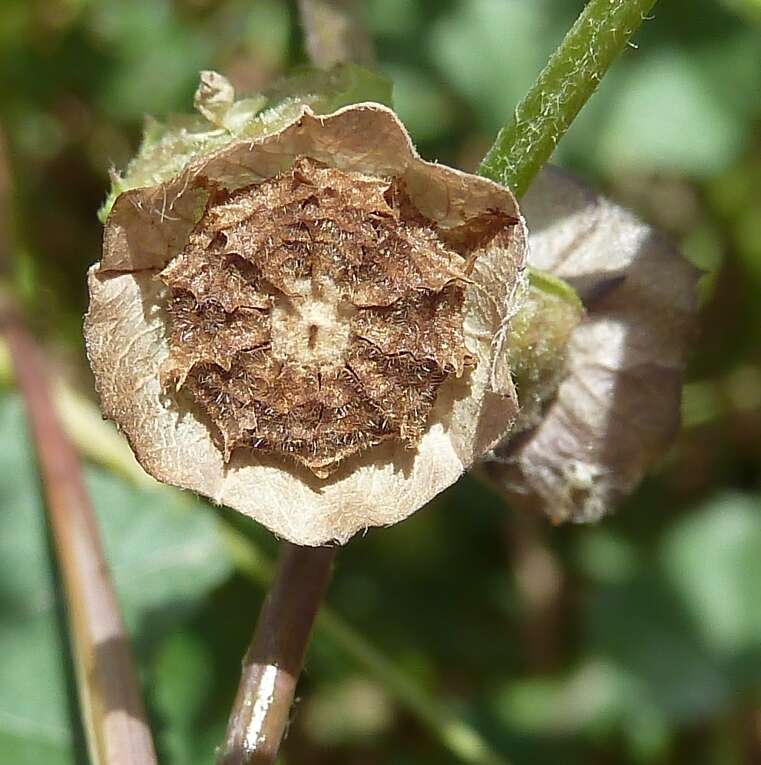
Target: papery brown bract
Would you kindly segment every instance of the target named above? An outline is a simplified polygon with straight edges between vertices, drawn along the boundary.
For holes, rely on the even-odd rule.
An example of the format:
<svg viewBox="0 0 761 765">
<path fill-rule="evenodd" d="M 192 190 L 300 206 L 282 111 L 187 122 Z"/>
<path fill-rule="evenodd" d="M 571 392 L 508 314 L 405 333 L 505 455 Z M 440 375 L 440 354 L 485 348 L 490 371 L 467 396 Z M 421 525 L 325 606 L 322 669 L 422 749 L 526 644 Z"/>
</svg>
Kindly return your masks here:
<svg viewBox="0 0 761 765">
<path fill-rule="evenodd" d="M 664 453 L 678 428 L 682 380 L 688 345 L 696 330 L 696 269 L 683 259 L 663 236 L 620 207 L 595 193 L 563 172 L 550 168 L 542 172 L 521 202 L 530 230 L 530 265 L 565 280 L 575 288 L 586 309 L 586 318 L 572 330 L 566 352 L 565 378 L 544 411 L 540 422 L 531 430 L 507 439 L 479 466 L 479 473 L 501 490 L 511 504 L 545 512 L 553 521 L 596 521 L 637 485 L 647 468 Z"/>
<path fill-rule="evenodd" d="M 507 323 L 522 287 L 526 245 L 526 230 L 511 192 L 489 181 L 420 160 L 394 113 L 378 104 L 361 104 L 319 117 L 306 108 L 285 128 L 257 140 L 235 141 L 191 162 L 175 177 L 156 186 L 125 191 L 116 200 L 106 223 L 103 259 L 89 274 L 91 302 L 85 325 L 87 349 L 104 413 L 119 424 L 144 468 L 160 480 L 198 492 L 253 517 L 278 534 L 298 544 L 315 545 L 346 540 L 361 529 L 401 521 L 449 485 L 510 430 L 518 406 L 504 351 Z M 234 447 L 235 422 L 220 440 L 200 402 L 205 394 L 216 400 L 214 381 L 196 365 L 207 363 L 203 342 L 191 339 L 200 295 L 223 287 L 217 310 L 228 311 L 243 299 L 249 311 L 262 311 L 256 280 L 239 280 L 238 263 L 200 272 L 181 254 L 209 245 L 198 225 L 216 194 L 233 200 L 237 192 L 289 172 L 305 158 L 318 167 L 383 181 L 390 195 L 402 191 L 431 232 L 430 259 L 417 256 L 442 294 L 457 284 L 461 295 L 450 306 L 458 315 L 445 342 L 437 334 L 435 309 L 422 322 L 419 305 L 410 315 L 402 293 L 385 302 L 372 294 L 368 314 L 352 331 L 371 335 L 372 344 L 392 365 L 414 358 L 418 347 L 438 348 L 431 360 L 447 370 L 446 379 L 437 381 L 428 410 L 402 434 L 339 456 L 329 464 L 330 477 L 322 478 L 318 459 L 313 470 L 281 454 Z M 217 358 L 211 371 L 219 377 L 228 363 L 262 364 L 261 359 L 241 357 L 262 346 L 256 330 L 248 337 L 222 314 L 204 315 L 224 336 L 229 355 Z M 414 314 L 418 341 L 410 334 L 377 336 L 378 312 L 397 310 L 392 324 Z M 190 392 L 176 388 L 186 374 L 192 380 Z M 236 426 L 251 431 L 253 422 L 240 420 Z"/>
</svg>

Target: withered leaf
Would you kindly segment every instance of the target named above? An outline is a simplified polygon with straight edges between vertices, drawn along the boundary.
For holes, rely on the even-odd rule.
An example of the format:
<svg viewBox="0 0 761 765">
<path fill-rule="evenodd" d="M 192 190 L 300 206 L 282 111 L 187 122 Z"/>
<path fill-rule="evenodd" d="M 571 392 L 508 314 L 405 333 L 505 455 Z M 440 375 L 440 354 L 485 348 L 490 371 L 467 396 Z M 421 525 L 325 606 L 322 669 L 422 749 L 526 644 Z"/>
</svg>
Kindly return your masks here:
<svg viewBox="0 0 761 765">
<path fill-rule="evenodd" d="M 479 471 L 503 491 L 511 503 L 545 511 L 555 522 L 596 520 L 611 509 L 619 498 L 634 488 L 653 461 L 663 454 L 678 426 L 681 385 L 688 344 L 695 331 L 697 270 L 681 257 L 664 237 L 616 205 L 559 170 L 545 169 L 523 199 L 522 208 L 531 229 L 530 265 L 566 280 L 575 287 L 586 308 L 586 318 L 572 330 L 566 353 L 566 375 L 536 428 L 504 442 L 487 457 Z"/>
</svg>

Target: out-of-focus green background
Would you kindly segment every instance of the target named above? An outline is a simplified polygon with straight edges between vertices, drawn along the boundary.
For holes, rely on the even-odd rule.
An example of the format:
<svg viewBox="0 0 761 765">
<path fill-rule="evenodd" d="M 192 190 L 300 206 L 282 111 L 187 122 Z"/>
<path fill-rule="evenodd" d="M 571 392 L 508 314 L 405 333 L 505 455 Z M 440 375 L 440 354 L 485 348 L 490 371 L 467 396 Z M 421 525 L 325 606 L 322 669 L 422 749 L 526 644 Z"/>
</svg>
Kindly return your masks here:
<svg viewBox="0 0 761 765">
<path fill-rule="evenodd" d="M 669 233 L 706 273 L 701 281 L 702 333 L 694 349 L 684 403 L 684 427 L 676 445 L 636 494 L 600 525 L 552 528 L 542 520 L 520 517 L 468 478 L 405 523 L 355 539 L 341 554 L 328 600 L 333 610 L 450 713 L 471 724 L 516 765 L 527 763 L 761 763 L 761 3 L 757 0 L 663 0 L 572 128 L 555 157 Z M 86 266 L 98 259 L 101 229 L 94 215 L 104 196 L 109 166 L 123 167 L 138 143 L 143 115 L 188 110 L 200 67 L 226 72 L 242 90 L 256 89 L 305 57 L 293 4 L 274 0 L 4 0 L 0 4 L 0 118 L 13 171 L 17 243 L 11 275 L 50 357 L 89 396 L 80 335 Z M 239 667 L 263 595 L 250 576 L 259 570 L 256 549 L 273 555 L 276 545 L 267 533 L 184 495 L 132 483 L 93 463 L 86 472 L 137 651 L 162 764 L 207 764 L 222 734 Z M 395 103 L 424 155 L 472 170 L 583 4 L 577 0 L 368 0 L 367 13 L 382 68 L 395 80 Z M 12 765 L 84 763 L 59 597 L 45 535 L 35 464 L 6 361 L 0 405 L 0 762 Z M 438 764 L 458 761 L 394 695 L 392 683 L 347 652 L 333 630 L 320 629 L 311 648 L 282 763 Z"/>
</svg>

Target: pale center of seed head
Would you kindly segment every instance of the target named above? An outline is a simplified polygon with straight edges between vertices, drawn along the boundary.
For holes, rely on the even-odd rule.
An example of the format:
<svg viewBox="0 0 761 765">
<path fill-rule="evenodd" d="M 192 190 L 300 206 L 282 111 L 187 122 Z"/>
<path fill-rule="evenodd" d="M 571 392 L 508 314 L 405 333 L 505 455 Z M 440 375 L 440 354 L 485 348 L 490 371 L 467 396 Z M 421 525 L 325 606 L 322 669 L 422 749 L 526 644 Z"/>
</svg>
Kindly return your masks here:
<svg viewBox="0 0 761 765">
<path fill-rule="evenodd" d="M 311 283 L 297 296 L 280 296 L 276 298 L 271 313 L 271 351 L 274 357 L 280 361 L 329 368 L 343 366 L 351 338 L 351 319 L 357 309 L 347 301 L 343 300 L 334 282 L 326 279 L 320 283 Z"/>
</svg>

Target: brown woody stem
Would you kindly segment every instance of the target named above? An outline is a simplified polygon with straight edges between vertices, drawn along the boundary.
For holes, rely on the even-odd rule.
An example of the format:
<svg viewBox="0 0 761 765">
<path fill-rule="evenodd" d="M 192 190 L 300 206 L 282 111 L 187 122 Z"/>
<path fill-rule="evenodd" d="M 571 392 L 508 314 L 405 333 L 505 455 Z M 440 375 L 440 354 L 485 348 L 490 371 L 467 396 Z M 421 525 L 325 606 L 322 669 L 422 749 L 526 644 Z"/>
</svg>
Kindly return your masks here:
<svg viewBox="0 0 761 765">
<path fill-rule="evenodd" d="M 299 7 L 305 35 L 305 44 L 311 60 L 318 67 L 328 68 L 336 64 L 351 62 L 369 67 L 375 64 L 372 41 L 364 22 L 364 10 L 358 0 L 299 0 Z"/>
<path fill-rule="evenodd" d="M 253 639 L 244 658 L 241 679 L 229 721 L 224 744 L 218 760 L 219 765 L 267 765 L 274 762 L 289 720 L 290 710 L 313 624 L 329 581 L 337 548 L 321 547 L 302 547 L 283 541 L 274 579 L 264 602 Z"/>
<path fill-rule="evenodd" d="M 78 459 L 56 416 L 47 381 L 47 373 L 41 351 L 12 307 L 3 305 L 2 328 L 7 338 L 20 389 L 26 404 L 32 439 L 36 448 L 52 538 L 63 582 L 81 711 L 92 765 L 155 765 L 157 760 L 139 689 L 129 643 L 108 572 L 93 512 L 82 478 Z"/>
</svg>

